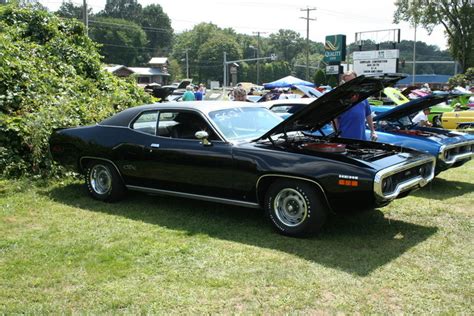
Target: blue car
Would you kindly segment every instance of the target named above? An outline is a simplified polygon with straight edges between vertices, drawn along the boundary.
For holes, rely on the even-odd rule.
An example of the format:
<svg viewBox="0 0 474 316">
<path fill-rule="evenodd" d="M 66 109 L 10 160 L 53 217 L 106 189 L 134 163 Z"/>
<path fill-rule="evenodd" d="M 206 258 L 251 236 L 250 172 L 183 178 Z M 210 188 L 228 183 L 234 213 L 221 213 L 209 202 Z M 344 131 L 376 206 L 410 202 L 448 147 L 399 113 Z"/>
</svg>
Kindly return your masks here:
<svg viewBox="0 0 474 316">
<path fill-rule="evenodd" d="M 385 111 L 378 112 L 374 118 L 378 137 L 377 142 L 393 144 L 414 149 L 432 154 L 437 158 L 436 167 L 436 174 L 449 168 L 461 166 L 474 157 L 474 135 L 456 132 L 439 128 L 427 127 L 423 127 L 413 123 L 414 122 L 410 119 L 420 111 L 445 101 L 452 96 L 446 95 L 430 95 L 392 108 Z M 367 135 L 370 135 L 370 131 L 366 130 Z"/>
<path fill-rule="evenodd" d="M 396 107 L 390 106 L 377 113 L 374 119 L 378 137 L 377 142 L 392 144 L 413 149 L 431 154 L 437 158 L 435 173 L 438 174 L 442 171 L 452 167 L 457 167 L 462 165 L 474 157 L 474 135 L 466 134 L 443 129 L 418 126 L 412 122 L 411 117 L 423 109 L 438 104 L 447 100 L 452 96 L 442 95 L 430 95 Z M 319 130 L 311 132 L 318 136 L 335 134 L 331 124 L 327 124 Z M 280 116 L 286 119 L 295 112 L 288 110 L 286 117 L 280 113 Z M 370 130 L 366 130 L 367 139 L 370 139 Z M 380 110 L 381 106 L 377 106 L 376 109 Z M 289 109 L 291 102 L 287 103 Z M 280 109 L 283 104 L 279 104 Z"/>
</svg>

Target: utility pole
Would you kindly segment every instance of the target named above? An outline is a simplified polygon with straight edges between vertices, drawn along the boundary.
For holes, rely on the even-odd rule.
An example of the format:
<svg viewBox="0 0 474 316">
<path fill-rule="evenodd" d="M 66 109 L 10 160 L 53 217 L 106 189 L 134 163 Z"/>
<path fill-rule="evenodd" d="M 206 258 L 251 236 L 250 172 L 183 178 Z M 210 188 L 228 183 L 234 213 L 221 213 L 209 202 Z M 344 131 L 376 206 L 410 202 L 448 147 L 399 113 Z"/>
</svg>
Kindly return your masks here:
<svg viewBox="0 0 474 316">
<path fill-rule="evenodd" d="M 188 54 L 189 48 L 186 48 L 185 51 L 186 67 L 186 79 L 189 79 L 189 59 Z"/>
<path fill-rule="evenodd" d="M 223 61 L 224 59 L 223 67 L 224 65 L 223 72 L 223 82 L 222 86 L 224 90 L 227 84 L 227 56 L 226 52 L 223 52 Z"/>
<path fill-rule="evenodd" d="M 83 20 L 85 27 L 85 31 L 87 37 L 88 35 L 88 15 L 87 0 L 83 0 Z"/>
<path fill-rule="evenodd" d="M 266 32 L 262 32 L 258 31 L 257 32 L 253 32 L 253 34 L 257 34 L 257 80 L 256 84 L 259 85 L 259 81 L 260 65 L 260 59 L 259 61 L 260 55 L 260 35 L 262 34 L 266 34 Z"/>
<path fill-rule="evenodd" d="M 310 11 L 314 11 L 317 9 L 315 8 L 311 8 L 307 7 L 306 9 L 300 9 L 300 11 L 306 11 L 307 13 L 306 17 L 301 17 L 301 18 L 306 20 L 307 22 L 307 27 L 306 46 L 306 80 L 309 81 L 309 24 L 310 20 L 313 21 L 317 20 L 309 17 L 310 13 Z"/>
<path fill-rule="evenodd" d="M 416 38 L 417 24 L 415 21 L 414 28 L 414 36 L 413 53 L 413 66 L 412 81 L 412 85 L 415 85 L 416 67 Z"/>
</svg>

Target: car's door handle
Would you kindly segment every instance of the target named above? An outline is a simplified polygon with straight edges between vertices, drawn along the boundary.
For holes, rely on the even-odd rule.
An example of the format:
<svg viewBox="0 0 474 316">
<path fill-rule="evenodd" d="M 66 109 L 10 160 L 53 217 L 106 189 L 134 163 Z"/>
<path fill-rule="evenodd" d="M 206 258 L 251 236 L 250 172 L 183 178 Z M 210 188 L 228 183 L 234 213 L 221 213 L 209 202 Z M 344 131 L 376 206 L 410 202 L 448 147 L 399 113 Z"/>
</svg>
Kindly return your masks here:
<svg viewBox="0 0 474 316">
<path fill-rule="evenodd" d="M 152 148 L 159 148 L 160 146 L 161 145 L 157 143 L 153 143 L 149 146 Z"/>
</svg>

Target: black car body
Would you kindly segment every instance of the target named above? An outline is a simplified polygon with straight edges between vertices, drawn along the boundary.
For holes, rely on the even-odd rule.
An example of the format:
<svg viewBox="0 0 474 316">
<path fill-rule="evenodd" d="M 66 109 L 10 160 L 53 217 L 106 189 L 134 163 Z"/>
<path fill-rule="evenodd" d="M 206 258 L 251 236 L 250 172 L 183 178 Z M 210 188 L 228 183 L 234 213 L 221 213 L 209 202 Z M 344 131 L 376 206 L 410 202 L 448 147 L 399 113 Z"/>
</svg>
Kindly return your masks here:
<svg viewBox="0 0 474 316">
<path fill-rule="evenodd" d="M 299 235 L 320 230 L 329 210 L 371 208 L 384 205 L 426 184 L 434 175 L 434 157 L 416 151 L 386 144 L 341 139 L 330 136 L 316 136 L 300 132 L 320 128 L 341 113 L 384 86 L 393 85 L 399 78 L 385 77 L 377 78 L 359 77 L 324 95 L 285 121 L 262 106 L 244 102 L 185 102 L 147 105 L 128 109 L 94 126 L 58 130 L 50 137 L 51 152 L 55 160 L 84 173 L 91 196 L 100 200 L 111 201 L 121 198 L 126 189 L 192 198 L 257 208 L 263 207 L 277 230 L 287 235 Z"/>
</svg>

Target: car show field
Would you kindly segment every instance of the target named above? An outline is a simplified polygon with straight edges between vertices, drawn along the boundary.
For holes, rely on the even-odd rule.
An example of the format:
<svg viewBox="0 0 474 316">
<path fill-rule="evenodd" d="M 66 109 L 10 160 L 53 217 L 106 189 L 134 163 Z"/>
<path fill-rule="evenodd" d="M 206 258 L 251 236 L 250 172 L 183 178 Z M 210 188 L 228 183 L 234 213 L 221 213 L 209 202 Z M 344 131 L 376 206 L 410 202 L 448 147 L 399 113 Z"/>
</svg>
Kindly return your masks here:
<svg viewBox="0 0 474 316">
<path fill-rule="evenodd" d="M 263 313 L 270 314 L 297 313 L 317 314 L 324 313 L 373 313 L 382 314 L 405 313 L 468 314 L 472 313 L 473 285 L 473 245 L 474 163 L 470 162 L 464 166 L 444 172 L 430 184 L 404 199 L 397 200 L 383 209 L 351 216 L 331 216 L 320 235 L 305 239 L 290 238 L 273 233 L 260 210 L 168 197 L 151 196 L 136 192 L 120 203 L 110 204 L 90 199 L 82 181 L 69 178 L 48 182 L 31 182 L 27 180 L 0 181 L 0 314 L 28 313 L 56 313 Z"/>
</svg>

